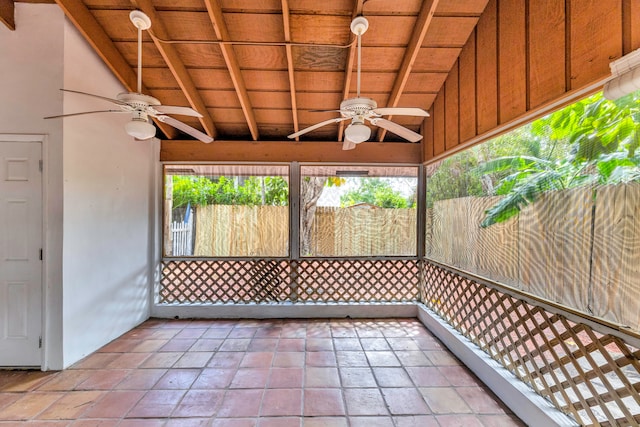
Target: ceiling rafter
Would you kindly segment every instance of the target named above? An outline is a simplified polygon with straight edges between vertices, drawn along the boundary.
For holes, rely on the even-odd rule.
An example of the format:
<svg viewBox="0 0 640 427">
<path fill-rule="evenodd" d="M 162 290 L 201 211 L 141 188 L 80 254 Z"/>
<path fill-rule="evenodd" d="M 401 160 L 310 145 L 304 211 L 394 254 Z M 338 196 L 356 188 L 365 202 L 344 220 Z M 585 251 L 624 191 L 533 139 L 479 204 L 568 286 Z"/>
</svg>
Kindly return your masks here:
<svg viewBox="0 0 640 427">
<path fill-rule="evenodd" d="M 225 44 L 220 44 L 220 48 L 242 108 L 243 113 L 253 139 L 253 140 L 259 140 L 259 133 L 254 111 L 250 101 L 248 93 L 233 46 Z M 206 7 L 217 37 L 221 41 L 231 41 L 218 0 L 205 0 Z"/>
<path fill-rule="evenodd" d="M 290 12 L 288 0 L 282 0 L 282 9 L 284 32 L 285 42 L 287 42 L 286 47 L 286 56 L 288 71 L 292 112 L 292 116 L 294 127 L 294 132 L 299 132 L 299 128 L 297 104 L 297 94 L 295 84 L 294 66 L 293 61 L 292 47 L 289 43 L 291 42 L 290 23 Z M 299 136 L 294 139 L 299 142 Z"/>
<path fill-rule="evenodd" d="M 13 0 L 0 0 L 0 22 L 4 23 L 10 30 L 15 31 L 16 27 L 15 26 L 15 9 Z"/>
<path fill-rule="evenodd" d="M 386 107 L 397 107 L 416 59 L 432 21 L 434 14 L 440 0 L 424 0 L 419 14 L 409 43 L 406 49 L 402 63 L 394 83 L 393 88 L 388 99 Z M 386 134 L 386 130 L 380 129 L 377 135 L 377 141 L 382 142 Z M 390 121 L 392 116 L 387 117 Z"/>
<path fill-rule="evenodd" d="M 137 76 L 124 57 L 120 52 L 90 11 L 81 0 L 56 0 L 56 2 L 68 18 L 80 32 L 107 66 L 124 86 L 127 91 L 133 92 L 137 91 Z M 154 119 L 155 123 L 168 138 L 172 139 L 178 137 L 178 131 L 171 126 L 165 124 Z M 143 85 L 142 92 L 147 92 Z"/>
<path fill-rule="evenodd" d="M 352 77 L 357 48 L 357 44 L 353 43 L 350 47 L 347 56 L 347 63 L 345 69 L 345 76 L 343 90 L 343 101 L 349 97 Z M 366 0 L 356 0 L 352 16 L 352 21 L 356 16 L 362 15 L 364 2 Z M 342 141 L 345 126 L 345 122 L 340 122 L 337 141 Z"/>
<path fill-rule="evenodd" d="M 148 33 L 151 37 L 153 41 L 191 106 L 203 116 L 199 120 L 207 134 L 213 138 L 217 138 L 217 132 L 212 119 L 200 94 L 187 69 L 173 45 L 161 42 L 160 40 L 166 40 L 170 39 L 168 32 L 151 1 L 152 0 L 131 0 L 132 4 L 137 7 L 151 19 L 152 25 L 151 29 Z"/>
</svg>

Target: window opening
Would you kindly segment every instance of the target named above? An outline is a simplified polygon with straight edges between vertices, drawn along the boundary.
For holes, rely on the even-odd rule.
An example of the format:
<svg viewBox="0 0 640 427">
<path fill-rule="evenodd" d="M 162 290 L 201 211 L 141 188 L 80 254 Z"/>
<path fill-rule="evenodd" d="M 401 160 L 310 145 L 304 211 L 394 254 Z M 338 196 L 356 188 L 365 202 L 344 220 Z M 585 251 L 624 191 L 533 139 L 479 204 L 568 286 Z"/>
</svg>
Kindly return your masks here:
<svg viewBox="0 0 640 427">
<path fill-rule="evenodd" d="M 302 257 L 349 257 L 372 256 L 416 256 L 416 237 L 418 168 L 393 166 L 318 166 L 302 165 L 301 169 L 300 204 L 300 252 Z"/>
<path fill-rule="evenodd" d="M 289 187 L 288 166 L 278 165 L 181 165 L 165 165 L 165 209 L 164 256 L 172 257 L 286 257 L 288 253 L 289 214 L 288 209 Z"/>
</svg>

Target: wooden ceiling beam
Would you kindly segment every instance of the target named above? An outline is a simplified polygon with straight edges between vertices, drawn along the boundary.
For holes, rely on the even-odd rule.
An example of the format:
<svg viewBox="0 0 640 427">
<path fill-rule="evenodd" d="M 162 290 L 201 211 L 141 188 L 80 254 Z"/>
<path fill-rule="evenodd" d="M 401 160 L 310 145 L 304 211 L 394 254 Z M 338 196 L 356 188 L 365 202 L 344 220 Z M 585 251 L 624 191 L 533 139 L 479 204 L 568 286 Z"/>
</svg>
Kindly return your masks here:
<svg viewBox="0 0 640 427">
<path fill-rule="evenodd" d="M 286 141 L 215 141 L 209 145 L 196 141 L 186 141 L 168 140 L 161 143 L 160 161 L 179 161 L 202 162 L 210 161 L 231 162 L 318 162 L 341 163 L 376 163 L 416 165 L 422 163 L 421 144 L 409 143 L 385 143 L 369 142 L 361 144 L 354 150 L 342 150 L 342 142 L 320 142 L 306 141 L 302 142 Z"/>
<path fill-rule="evenodd" d="M 114 75 L 123 85 L 127 91 L 133 92 L 137 91 L 137 76 L 124 57 L 120 52 L 90 11 L 81 0 L 56 0 L 56 2 L 65 14 L 101 58 Z M 156 124 L 165 135 L 169 138 L 175 138 L 178 134 L 176 129 L 159 121 L 155 120 Z M 146 93 L 144 85 L 141 90 Z"/>
<path fill-rule="evenodd" d="M 416 59 L 432 21 L 434 14 L 440 0 L 424 0 L 419 14 L 409 43 L 406 49 L 403 60 L 390 95 L 388 99 L 386 107 L 397 107 L 411 72 Z M 386 130 L 380 128 L 376 138 L 379 142 L 383 141 L 386 134 Z M 391 116 L 387 118 L 391 120 Z"/>
<path fill-rule="evenodd" d="M 151 37 L 154 43 L 177 82 L 192 108 L 199 112 L 203 116 L 199 120 L 206 133 L 213 138 L 217 138 L 217 132 L 212 119 L 200 94 L 187 69 L 173 45 L 161 42 L 160 40 L 166 40 L 170 39 L 168 32 L 156 10 L 151 0 L 131 0 L 132 4 L 137 7 L 151 19 L 152 27 L 148 33 Z"/>
<path fill-rule="evenodd" d="M 355 43 L 351 45 L 347 54 L 347 63 L 345 69 L 345 76 L 343 90 L 343 101 L 349 97 L 354 63 L 356 58 L 357 44 Z M 353 12 L 352 13 L 352 21 L 356 16 L 362 15 L 364 0 L 356 0 Z M 337 141 L 342 141 L 345 126 L 345 122 L 340 122 Z"/>
<path fill-rule="evenodd" d="M 15 26 L 15 8 L 13 0 L 0 0 L 0 22 L 4 23 L 11 31 L 15 31 L 16 27 Z"/>
<path fill-rule="evenodd" d="M 253 140 L 259 140 L 259 133 L 254 111 L 250 101 L 248 93 L 233 46 L 226 44 L 221 44 L 220 47 L 223 57 L 228 69 L 236 92 L 240 102 L 243 113 L 253 139 Z M 206 7 L 217 37 L 221 41 L 231 41 L 218 0 L 205 0 Z"/>
<path fill-rule="evenodd" d="M 299 126 L 297 106 L 297 93 L 295 83 L 294 66 L 293 61 L 292 46 L 289 44 L 286 45 L 286 54 L 290 91 L 292 113 L 292 117 L 294 126 L 294 132 L 299 132 Z M 290 17 L 289 4 L 288 0 L 282 0 L 282 11 L 285 41 L 288 43 L 291 42 L 290 23 Z M 294 139 L 299 142 L 299 136 Z"/>
</svg>

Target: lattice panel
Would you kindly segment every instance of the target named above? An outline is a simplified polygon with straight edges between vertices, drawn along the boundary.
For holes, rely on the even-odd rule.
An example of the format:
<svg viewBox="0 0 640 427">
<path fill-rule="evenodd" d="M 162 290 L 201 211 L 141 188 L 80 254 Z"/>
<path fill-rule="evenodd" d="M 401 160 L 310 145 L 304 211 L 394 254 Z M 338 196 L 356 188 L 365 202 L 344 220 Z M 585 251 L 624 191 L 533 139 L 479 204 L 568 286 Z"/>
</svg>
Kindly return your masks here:
<svg viewBox="0 0 640 427">
<path fill-rule="evenodd" d="M 613 336 L 598 333 L 585 324 L 575 323 L 560 315 L 551 313 L 543 309 L 463 277 L 426 261 L 423 265 L 424 284 L 420 294 L 425 304 L 535 390 L 582 425 L 597 426 L 635 426 L 640 424 L 640 350 Z"/>
<path fill-rule="evenodd" d="M 264 260 L 197 260 L 179 261 L 163 261 L 158 303 L 248 303 L 289 300 L 290 288 L 290 270 L 288 261 Z"/>
<path fill-rule="evenodd" d="M 296 279 L 298 284 L 297 295 L 299 301 L 308 302 L 394 302 L 417 301 L 418 297 L 419 269 L 417 260 L 342 259 L 307 259 L 297 262 L 293 271 L 297 273 Z"/>
<path fill-rule="evenodd" d="M 417 260 L 363 260 L 341 259 L 310 259 L 302 261 L 274 260 L 201 260 L 165 261 L 162 265 L 162 273 L 158 303 L 251 303 L 293 301 L 310 302 L 397 302 L 418 300 L 419 267 Z"/>
</svg>

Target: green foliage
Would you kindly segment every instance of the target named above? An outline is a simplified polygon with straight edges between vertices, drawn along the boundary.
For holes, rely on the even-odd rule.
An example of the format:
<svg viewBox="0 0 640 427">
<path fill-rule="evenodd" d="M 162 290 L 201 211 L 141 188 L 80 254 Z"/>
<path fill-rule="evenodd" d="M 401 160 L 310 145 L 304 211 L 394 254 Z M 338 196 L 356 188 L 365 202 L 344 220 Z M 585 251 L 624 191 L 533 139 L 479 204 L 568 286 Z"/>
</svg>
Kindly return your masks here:
<svg viewBox="0 0 640 427">
<path fill-rule="evenodd" d="M 546 152 L 553 151 L 554 147 L 548 146 L 545 139 L 533 134 L 529 126 L 524 126 L 508 134 L 503 135 L 442 160 L 436 171 L 431 174 L 427 181 L 427 207 L 431 209 L 436 201 L 471 196 L 477 197 L 494 194 L 494 187 L 503 179 L 509 175 L 510 161 L 499 168 L 492 165 L 491 170 L 482 171 L 482 165 L 486 162 L 490 162 L 499 157 L 512 158 L 516 154 L 534 158 L 542 156 Z"/>
<path fill-rule="evenodd" d="M 530 130 L 532 138 L 546 138 L 549 149 L 543 158 L 523 155 L 500 157 L 483 163 L 474 171 L 481 174 L 508 172 L 500 181 L 493 193 L 504 196 L 503 200 L 487 210 L 481 226 L 486 227 L 506 220 L 518 214 L 523 207 L 534 202 L 545 192 L 585 185 L 599 184 L 604 185 L 640 180 L 640 157 L 635 154 L 640 142 L 640 92 L 613 102 L 605 99 L 599 93 L 531 123 Z"/>
<path fill-rule="evenodd" d="M 283 177 L 250 177 L 242 179 L 222 176 L 216 179 L 211 179 L 201 176 L 184 176 L 174 175 L 173 180 L 173 206 L 177 208 L 190 204 L 196 206 L 201 206 L 214 204 L 229 205 L 267 205 L 286 206 L 288 202 L 288 183 Z"/>
<path fill-rule="evenodd" d="M 443 160 L 437 171 L 428 179 L 427 190 L 427 207 L 432 208 L 435 201 L 464 197 L 472 195 L 479 196 L 483 194 L 481 179 L 479 174 L 470 174 L 465 172 L 478 166 L 478 150 L 470 149 Z"/>
<path fill-rule="evenodd" d="M 504 179 L 501 186 L 503 194 L 507 194 L 498 203 L 485 212 L 486 216 L 481 224 L 482 228 L 493 224 L 505 221 L 519 213 L 521 209 L 530 203 L 534 202 L 539 198 L 541 194 L 547 191 L 564 189 L 570 184 L 566 182 L 567 174 L 563 171 L 554 169 L 553 167 L 549 167 L 542 169 L 534 169 L 534 168 L 517 171 Z"/>
<path fill-rule="evenodd" d="M 381 178 L 362 178 L 358 180 L 358 188 L 345 192 L 340 198 L 340 203 L 342 207 L 347 207 L 362 203 L 366 203 L 384 208 L 402 208 L 415 207 L 415 200 L 411 203 L 398 191 L 394 189 L 389 181 Z"/>
<path fill-rule="evenodd" d="M 628 95 L 616 101 L 608 101 L 599 93 L 568 106 L 534 122 L 532 129 L 534 134 L 546 136 L 550 139 L 567 143 L 571 146 L 571 155 L 569 160 L 575 163 L 597 160 L 600 156 L 621 150 L 626 150 L 630 156 L 634 156 L 634 152 L 638 145 L 639 137 L 637 130 L 640 122 L 640 93 Z"/>
<path fill-rule="evenodd" d="M 487 210 L 482 227 L 504 221 L 518 214 L 523 207 L 537 200 L 542 193 L 585 185 L 605 185 L 640 180 L 640 157 L 636 154 L 640 145 L 640 91 L 613 102 L 605 99 L 599 93 L 506 134 L 442 160 L 436 171 L 431 171 L 427 184 L 427 207 L 431 207 L 438 200 L 471 196 L 504 195 L 499 203 Z"/>
</svg>

